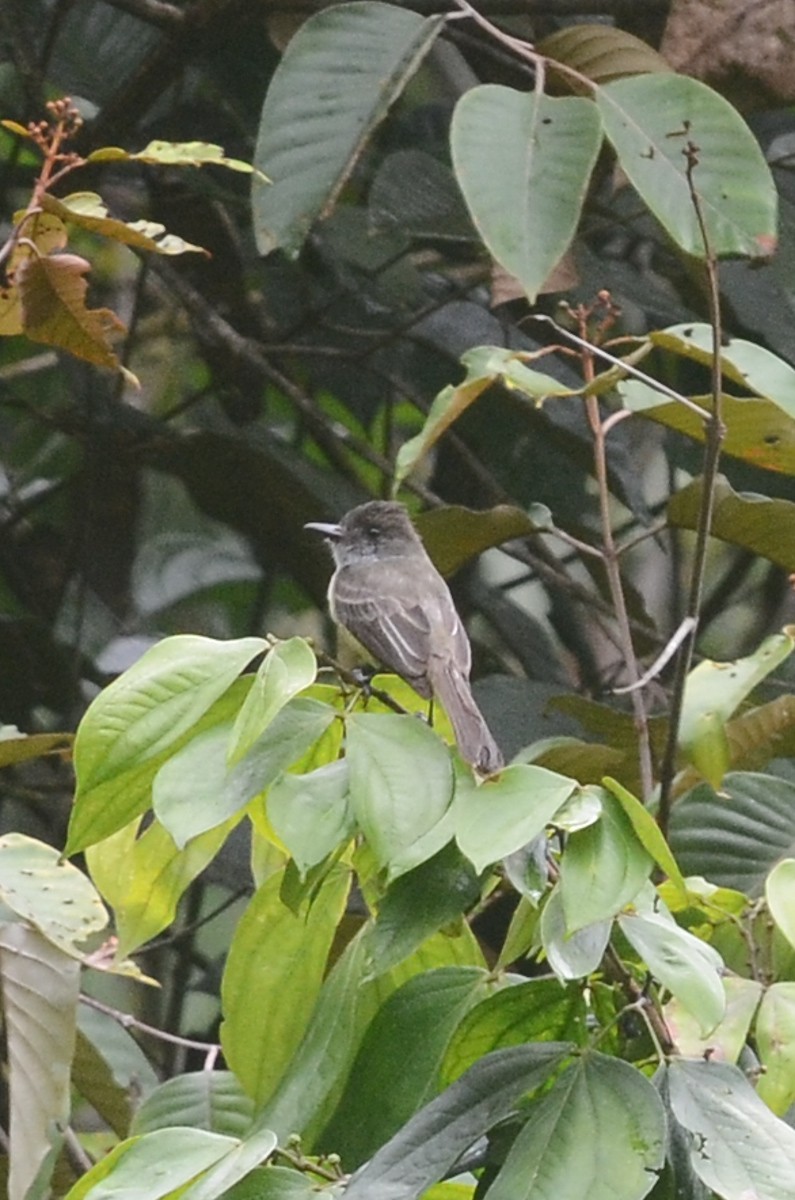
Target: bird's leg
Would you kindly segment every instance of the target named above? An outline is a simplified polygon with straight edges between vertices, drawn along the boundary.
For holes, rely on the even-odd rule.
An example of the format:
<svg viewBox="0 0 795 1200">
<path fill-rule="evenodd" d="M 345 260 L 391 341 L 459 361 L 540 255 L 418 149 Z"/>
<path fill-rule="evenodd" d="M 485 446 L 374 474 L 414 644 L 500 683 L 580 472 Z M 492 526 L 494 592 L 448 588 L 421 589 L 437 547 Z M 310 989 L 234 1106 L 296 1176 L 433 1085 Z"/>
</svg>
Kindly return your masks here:
<svg viewBox="0 0 795 1200">
<path fill-rule="evenodd" d="M 355 682 L 356 686 L 360 688 L 368 699 L 372 694 L 372 681 L 377 672 L 375 667 L 368 665 L 362 665 L 354 668 L 350 671 L 350 675 Z"/>
</svg>

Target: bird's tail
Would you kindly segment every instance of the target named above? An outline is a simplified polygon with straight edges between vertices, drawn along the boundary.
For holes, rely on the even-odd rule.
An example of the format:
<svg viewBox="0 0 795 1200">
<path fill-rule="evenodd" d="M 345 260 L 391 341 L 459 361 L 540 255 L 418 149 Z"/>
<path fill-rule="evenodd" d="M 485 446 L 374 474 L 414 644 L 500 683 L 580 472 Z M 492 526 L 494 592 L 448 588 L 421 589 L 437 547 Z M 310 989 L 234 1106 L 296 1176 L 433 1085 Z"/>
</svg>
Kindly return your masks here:
<svg viewBox="0 0 795 1200">
<path fill-rule="evenodd" d="M 462 673 L 447 663 L 434 673 L 431 680 L 434 693 L 443 706 L 452 724 L 459 750 L 463 758 L 484 773 L 489 774 L 500 770 L 504 765 L 504 758 L 472 694 L 468 680 Z"/>
</svg>

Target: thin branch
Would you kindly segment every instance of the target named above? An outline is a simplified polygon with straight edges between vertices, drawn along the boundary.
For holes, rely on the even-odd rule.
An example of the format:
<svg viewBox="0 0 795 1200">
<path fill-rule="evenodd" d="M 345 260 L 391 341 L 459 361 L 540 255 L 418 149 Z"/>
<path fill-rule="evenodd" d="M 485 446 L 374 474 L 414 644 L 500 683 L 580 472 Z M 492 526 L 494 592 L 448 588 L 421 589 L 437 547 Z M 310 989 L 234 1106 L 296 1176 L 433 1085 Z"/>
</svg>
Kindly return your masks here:
<svg viewBox="0 0 795 1200">
<path fill-rule="evenodd" d="M 659 656 L 643 675 L 633 683 L 624 687 L 613 688 L 613 695 L 627 694 L 634 690 L 644 687 L 656 677 L 676 652 L 684 639 L 695 630 L 696 623 L 692 617 L 687 617 L 680 625 Z"/>
<path fill-rule="evenodd" d="M 725 428 L 722 417 L 723 378 L 721 353 L 722 339 L 721 301 L 717 260 L 712 249 L 700 199 L 693 178 L 698 162 L 698 147 L 689 141 L 684 151 L 687 158 L 687 181 L 704 248 L 710 322 L 712 333 L 711 374 L 712 410 L 706 423 L 700 506 L 688 599 L 685 616 L 694 622 L 693 630 L 683 643 L 678 656 L 672 695 L 668 733 L 661 772 L 659 807 L 657 817 L 661 831 L 666 835 L 670 818 L 680 723 L 687 680 L 692 661 L 702 602 L 708 547 L 714 508 L 714 486 L 718 471 Z"/>
<path fill-rule="evenodd" d="M 170 30 L 178 30 L 186 24 L 187 11 L 163 0 L 104 0 L 109 6 L 118 9 L 136 17 L 148 24 L 157 27 Z"/>
<path fill-rule="evenodd" d="M 334 671 L 343 682 L 377 700 L 399 715 L 409 715 L 407 710 L 389 694 L 381 689 L 373 687 L 370 683 L 364 684 L 357 672 L 346 669 L 340 663 L 323 651 L 315 649 L 315 654 L 318 661 L 322 665 Z"/>
<path fill-rule="evenodd" d="M 142 1021 L 130 1014 L 114 1008 L 86 994 L 80 993 L 80 1002 L 110 1017 L 126 1029 L 132 1029 L 153 1037 L 159 1040 L 190 1049 L 194 1049 L 206 1052 L 205 1069 L 211 1069 L 221 1050 L 220 1044 L 201 1041 L 166 1032 Z"/>
</svg>

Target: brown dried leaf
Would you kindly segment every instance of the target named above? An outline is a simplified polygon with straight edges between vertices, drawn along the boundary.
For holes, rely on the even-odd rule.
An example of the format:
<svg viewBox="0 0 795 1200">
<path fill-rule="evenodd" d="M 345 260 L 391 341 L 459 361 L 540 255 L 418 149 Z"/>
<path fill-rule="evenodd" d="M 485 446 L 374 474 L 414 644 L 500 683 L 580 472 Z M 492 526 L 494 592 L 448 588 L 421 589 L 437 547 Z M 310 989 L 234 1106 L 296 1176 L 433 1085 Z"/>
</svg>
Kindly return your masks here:
<svg viewBox="0 0 795 1200">
<path fill-rule="evenodd" d="M 17 279 L 17 272 L 20 265 L 37 254 L 47 255 L 66 246 L 67 236 L 64 224 L 58 217 L 42 212 L 26 218 L 24 210 L 14 214 L 14 225 L 20 228 L 20 238 L 9 259 L 5 286 L 0 286 L 0 336 L 13 336 L 21 334 L 24 330 L 21 300 Z"/>
<path fill-rule="evenodd" d="M 112 311 L 105 308 L 90 310 L 85 307 L 86 281 L 84 276 L 91 266 L 85 259 L 70 253 L 46 257 L 31 257 L 21 264 L 17 272 L 17 281 L 21 296 L 24 331 L 31 340 L 57 346 L 89 362 L 114 369 L 119 369 L 119 360 L 108 340 L 110 333 L 125 330 L 124 325 Z"/>
</svg>

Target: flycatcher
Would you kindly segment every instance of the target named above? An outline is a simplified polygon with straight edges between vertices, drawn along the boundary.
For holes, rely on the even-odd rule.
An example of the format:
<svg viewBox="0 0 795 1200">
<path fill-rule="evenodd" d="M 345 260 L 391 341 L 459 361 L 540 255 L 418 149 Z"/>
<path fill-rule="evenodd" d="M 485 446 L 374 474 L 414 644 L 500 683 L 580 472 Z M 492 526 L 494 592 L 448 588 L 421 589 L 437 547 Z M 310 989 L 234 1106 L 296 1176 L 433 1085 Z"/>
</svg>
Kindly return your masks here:
<svg viewBox="0 0 795 1200">
<path fill-rule="evenodd" d="M 377 660 L 398 674 L 425 699 L 439 698 L 450 719 L 462 757 L 485 773 L 497 772 L 504 764 L 503 757 L 473 697 L 469 682 L 471 647 L 447 586 L 429 557 L 404 507 L 396 502 L 372 501 L 350 510 L 338 524 L 310 523 L 304 527 L 322 532 L 328 540 L 336 566 L 329 588 L 329 603 L 333 619 L 348 630 Z"/>
</svg>

